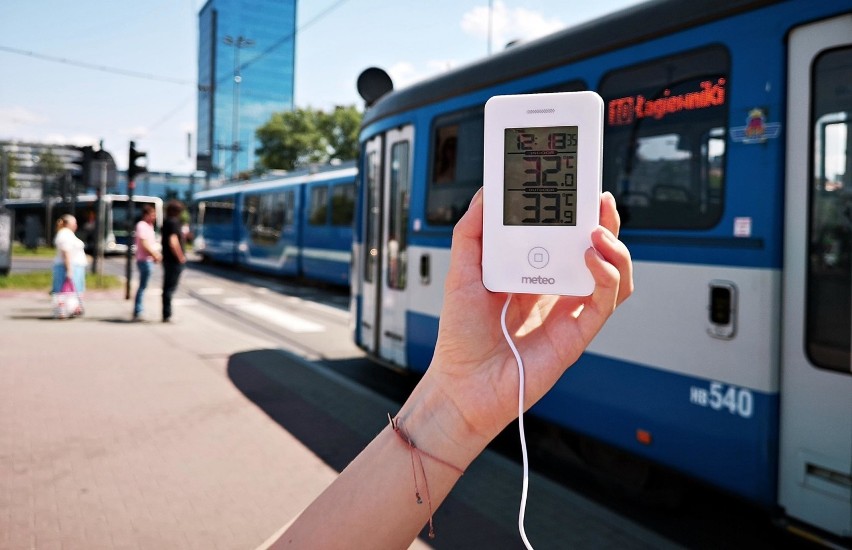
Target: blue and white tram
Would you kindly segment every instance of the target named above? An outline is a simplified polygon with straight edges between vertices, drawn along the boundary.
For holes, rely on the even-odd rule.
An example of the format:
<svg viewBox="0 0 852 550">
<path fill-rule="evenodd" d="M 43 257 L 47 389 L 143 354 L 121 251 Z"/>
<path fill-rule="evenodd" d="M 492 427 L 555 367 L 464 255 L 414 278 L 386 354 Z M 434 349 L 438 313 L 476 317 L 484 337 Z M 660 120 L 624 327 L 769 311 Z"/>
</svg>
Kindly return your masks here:
<svg viewBox="0 0 852 550">
<path fill-rule="evenodd" d="M 503 51 L 482 61 L 381 97 L 366 111 L 362 129 L 361 175 L 352 288 L 356 343 L 379 361 L 416 371 L 427 369 L 435 342 L 452 227 L 482 182 L 483 103 L 492 95 L 595 89 L 605 100 L 604 187 L 616 196 L 623 222 L 622 237 L 635 259 L 635 294 L 612 319 L 586 353 L 531 413 L 574 431 L 741 496 L 768 509 L 780 508 L 791 522 L 830 536 L 852 537 L 852 232 L 848 213 L 852 204 L 852 4 L 847 0 L 657 0 Z"/>
<path fill-rule="evenodd" d="M 196 193 L 197 221 L 195 248 L 206 259 L 244 267 L 252 270 L 348 286 L 351 266 L 352 224 L 354 214 L 356 166 L 348 165 L 322 170 L 313 170 Z"/>
</svg>

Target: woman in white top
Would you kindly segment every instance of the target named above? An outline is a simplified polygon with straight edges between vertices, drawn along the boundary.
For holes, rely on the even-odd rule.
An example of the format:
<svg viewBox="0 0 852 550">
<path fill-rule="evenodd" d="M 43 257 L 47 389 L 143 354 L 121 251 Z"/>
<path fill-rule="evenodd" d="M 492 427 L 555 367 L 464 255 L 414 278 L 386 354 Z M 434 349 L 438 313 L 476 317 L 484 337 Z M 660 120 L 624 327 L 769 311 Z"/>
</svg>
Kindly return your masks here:
<svg viewBox="0 0 852 550">
<path fill-rule="evenodd" d="M 56 249 L 56 254 L 54 263 L 52 292 L 60 292 L 65 280 L 71 279 L 77 292 L 81 295 L 85 290 L 85 275 L 87 264 L 87 258 L 85 254 L 85 243 L 74 234 L 77 228 L 77 222 L 75 217 L 66 213 L 57 220 L 57 230 L 54 240 L 54 245 Z"/>
</svg>

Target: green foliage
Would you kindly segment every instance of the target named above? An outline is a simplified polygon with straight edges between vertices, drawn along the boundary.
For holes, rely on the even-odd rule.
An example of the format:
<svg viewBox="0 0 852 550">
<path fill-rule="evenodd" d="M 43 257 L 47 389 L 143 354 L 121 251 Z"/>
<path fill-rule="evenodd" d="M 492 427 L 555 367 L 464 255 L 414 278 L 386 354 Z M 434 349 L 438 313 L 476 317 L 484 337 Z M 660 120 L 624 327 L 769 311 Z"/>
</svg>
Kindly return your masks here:
<svg viewBox="0 0 852 550">
<path fill-rule="evenodd" d="M 54 153 L 52 149 L 48 149 L 39 155 L 38 164 L 38 169 L 42 176 L 44 186 L 43 191 L 45 195 L 59 195 L 60 190 L 58 184 L 59 176 L 65 172 L 65 168 L 60 158 Z"/>
<path fill-rule="evenodd" d="M 12 245 L 12 257 L 20 256 L 23 257 L 53 257 L 56 253 L 54 248 L 45 246 L 40 246 L 34 249 L 28 248 L 19 242 L 15 241 Z"/>
<path fill-rule="evenodd" d="M 38 162 L 39 170 L 44 176 L 55 176 L 64 172 L 65 168 L 60 158 L 54 153 L 52 149 L 49 149 L 40 153 Z"/>
<path fill-rule="evenodd" d="M 12 273 L 6 276 L 0 275 L 0 289 L 14 289 L 19 290 L 42 289 L 49 291 L 52 286 L 52 273 L 48 271 L 32 271 L 34 272 Z"/>
<path fill-rule="evenodd" d="M 322 129 L 328 140 L 332 153 L 330 159 L 349 160 L 357 158 L 359 150 L 359 143 L 358 136 L 362 118 L 362 114 L 353 106 L 336 106 L 333 112 L 326 114 Z"/>
<path fill-rule="evenodd" d="M 99 275 L 90 273 L 86 273 L 86 285 L 87 289 L 110 289 L 123 287 L 125 284 L 123 280 L 117 276 L 104 274 L 105 275 Z"/>
<path fill-rule="evenodd" d="M 300 108 L 295 110 L 275 113 L 265 124 L 257 129 L 256 133 L 260 146 L 256 149 L 261 165 L 266 169 L 279 169 L 290 170 L 316 163 L 326 163 L 333 159 L 342 160 L 350 160 L 356 158 L 358 153 L 358 133 L 362 115 L 355 106 L 339 106 L 329 113 L 309 108 Z"/>
<path fill-rule="evenodd" d="M 0 289 L 31 290 L 42 290 L 49 291 L 52 286 L 52 271 L 30 271 L 32 272 L 11 273 L 6 276 L 0 275 Z M 111 275 L 107 275 L 99 276 L 95 274 L 86 273 L 86 289 L 108 289 L 121 287 L 123 283 L 118 277 Z"/>
<path fill-rule="evenodd" d="M 7 181 L 8 197 L 13 198 L 17 197 L 17 193 L 15 191 L 19 186 L 18 182 L 15 176 L 18 170 L 18 161 L 17 156 L 13 153 L 5 151 L 0 147 L 0 155 L 4 156 L 0 160 L 0 165 L 5 161 L 5 167 L 0 166 L 0 172 L 1 171 L 5 170 L 5 176 Z M 4 177 L 1 173 L 0 177 Z"/>
</svg>

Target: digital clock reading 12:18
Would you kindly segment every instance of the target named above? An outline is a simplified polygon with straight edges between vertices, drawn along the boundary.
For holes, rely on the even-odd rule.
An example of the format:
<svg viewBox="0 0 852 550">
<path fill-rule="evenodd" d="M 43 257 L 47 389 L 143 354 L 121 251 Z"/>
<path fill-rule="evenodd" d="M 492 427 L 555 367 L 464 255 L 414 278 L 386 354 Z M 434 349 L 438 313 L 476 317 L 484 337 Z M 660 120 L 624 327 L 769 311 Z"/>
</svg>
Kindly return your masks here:
<svg viewBox="0 0 852 550">
<path fill-rule="evenodd" d="M 506 128 L 504 150 L 504 206 L 503 225 L 577 225 L 577 160 L 578 126 L 560 126 L 553 127 Z"/>
</svg>

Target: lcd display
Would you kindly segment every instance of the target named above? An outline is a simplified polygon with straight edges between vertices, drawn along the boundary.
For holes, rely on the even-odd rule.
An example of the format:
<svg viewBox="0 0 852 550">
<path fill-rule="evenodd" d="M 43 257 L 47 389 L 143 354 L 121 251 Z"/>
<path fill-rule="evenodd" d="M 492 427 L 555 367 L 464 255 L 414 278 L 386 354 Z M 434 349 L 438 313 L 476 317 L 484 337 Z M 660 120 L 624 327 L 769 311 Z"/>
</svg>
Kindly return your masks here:
<svg viewBox="0 0 852 550">
<path fill-rule="evenodd" d="M 577 225 L 577 160 L 578 126 L 559 126 L 555 127 L 505 128 L 504 159 L 504 203 L 503 224 L 527 226 L 536 225 L 552 225 L 573 226 Z"/>
</svg>

